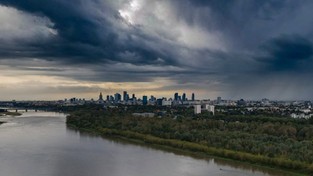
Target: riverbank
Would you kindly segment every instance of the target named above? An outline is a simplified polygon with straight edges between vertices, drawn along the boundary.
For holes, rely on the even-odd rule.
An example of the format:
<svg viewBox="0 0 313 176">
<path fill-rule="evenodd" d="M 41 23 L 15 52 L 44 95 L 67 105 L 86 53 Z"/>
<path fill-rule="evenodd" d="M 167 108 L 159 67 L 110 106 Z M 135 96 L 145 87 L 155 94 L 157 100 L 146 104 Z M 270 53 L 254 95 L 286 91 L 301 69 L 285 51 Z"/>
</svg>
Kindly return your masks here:
<svg viewBox="0 0 313 176">
<path fill-rule="evenodd" d="M 23 114 L 16 112 L 0 112 L 0 116 L 19 116 Z"/>
<path fill-rule="evenodd" d="M 162 118 L 145 118 L 132 116 L 131 113 L 137 111 L 136 107 L 103 110 L 102 108 L 89 107 L 87 108 L 80 108 L 72 112 L 67 117 L 67 124 L 78 127 L 80 129 L 88 129 L 93 132 L 108 136 L 117 136 L 142 141 L 148 144 L 166 146 L 187 151 L 218 157 L 275 168 L 291 171 L 298 173 L 313 174 L 313 137 L 310 132 L 313 127 L 312 121 L 299 121 L 293 119 L 283 118 L 256 116 L 258 117 L 208 116 L 178 117 L 169 115 Z"/>
<path fill-rule="evenodd" d="M 68 125 L 75 129 L 112 138 L 116 138 L 130 142 L 139 144 L 143 144 L 157 147 L 161 149 L 176 151 L 191 156 L 199 158 L 212 157 L 216 157 L 225 160 L 237 161 L 259 167 L 262 167 L 275 170 L 276 169 L 282 169 L 283 175 L 288 175 L 299 176 L 310 175 L 312 172 L 309 165 L 304 166 L 302 163 L 298 162 L 281 160 L 276 158 L 271 158 L 263 156 L 259 156 L 243 152 L 221 149 L 210 147 L 196 143 L 171 139 L 165 139 L 157 137 L 150 135 L 129 131 L 124 131 L 106 128 L 88 129 L 79 128 L 72 125 Z M 277 163 L 281 163 L 278 167 Z M 293 169 L 289 168 L 293 165 Z"/>
</svg>

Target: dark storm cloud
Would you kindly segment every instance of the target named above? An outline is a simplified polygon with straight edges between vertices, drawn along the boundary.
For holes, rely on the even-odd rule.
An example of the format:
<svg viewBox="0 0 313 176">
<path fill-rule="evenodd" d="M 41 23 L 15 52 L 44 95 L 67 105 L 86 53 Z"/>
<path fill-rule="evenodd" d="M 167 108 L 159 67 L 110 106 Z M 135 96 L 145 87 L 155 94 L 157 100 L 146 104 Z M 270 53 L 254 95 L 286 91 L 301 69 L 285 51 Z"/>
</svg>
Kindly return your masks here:
<svg viewBox="0 0 313 176">
<path fill-rule="evenodd" d="M 44 40 L 23 38 L 13 42 L 0 41 L 5 44 L 0 46 L 0 59 L 21 59 L 25 60 L 35 58 L 48 61 L 52 68 L 40 67 L 46 64 L 31 68 L 33 62 L 23 65 L 20 69 L 34 71 L 38 74 L 54 75 L 68 77 L 80 80 L 123 82 L 148 82 L 158 78 L 165 78 L 171 80 L 174 84 L 166 86 L 164 90 L 182 87 L 189 88 L 204 89 L 225 90 L 239 95 L 242 87 L 246 87 L 242 94 L 249 92 L 254 95 L 265 90 L 264 87 L 271 87 L 271 81 L 280 80 L 284 83 L 275 85 L 269 95 L 287 85 L 288 77 L 302 76 L 301 82 L 294 82 L 302 85 L 306 76 L 312 73 L 313 42 L 313 26 L 311 21 L 313 2 L 308 0 L 293 1 L 289 0 L 239 0 L 235 1 L 225 0 L 179 0 L 137 1 L 144 7 L 137 7 L 128 0 L 113 1 L 109 0 L 51 0 L 47 1 L 31 0 L 0 0 L 0 4 L 20 10 L 50 20 L 41 24 L 45 25 L 54 30 L 58 33 Z M 248 89 L 253 87 L 254 91 Z M 286 97 L 287 93 L 281 96 Z"/>
<path fill-rule="evenodd" d="M 88 11 L 99 10 L 99 9 L 85 8 L 85 1 L 75 1 L 77 0 L 63 1 L 56 0 L 48 1 L 42 1 L 32 0 L 28 1 L 10 0 L 1 0 L 1 4 L 15 7 L 21 10 L 41 16 L 46 16 L 55 24 L 54 27 L 58 32 L 58 36 L 51 40 L 44 43 L 40 43 L 36 42 L 32 43 L 28 43 L 25 41 L 21 41 L 21 43 L 27 43 L 27 45 L 17 46 L 16 45 L 1 49 L 1 56 L 5 58 L 12 57 L 37 57 L 45 59 L 57 60 L 61 58 L 62 61 L 74 64 L 79 63 L 93 63 L 106 62 L 107 60 L 116 61 L 122 61 L 126 58 L 122 58 L 119 54 L 128 51 L 140 56 L 138 60 L 132 61 L 137 64 L 147 64 L 152 63 L 160 57 L 166 59 L 167 56 L 152 50 L 149 50 L 143 46 L 138 46 L 127 33 L 124 34 L 128 37 L 123 41 L 119 41 L 117 32 L 113 25 L 107 18 L 112 18 L 116 21 L 122 20 L 116 9 L 110 9 L 109 5 L 107 6 L 101 6 L 101 11 L 105 11 L 105 14 L 111 14 L 111 17 L 99 17 L 90 15 Z M 95 5 L 95 6 L 101 2 L 96 0 L 92 1 Z M 17 50 L 20 52 L 13 52 Z"/>
<path fill-rule="evenodd" d="M 300 36 L 294 35 L 290 36 L 282 36 L 271 40 L 264 44 L 262 48 L 265 52 L 267 56 L 260 58 L 260 61 L 268 63 L 272 68 L 274 70 L 284 70 L 295 69 L 304 65 L 311 64 L 313 57 L 313 46 L 312 42 L 307 39 Z"/>
</svg>

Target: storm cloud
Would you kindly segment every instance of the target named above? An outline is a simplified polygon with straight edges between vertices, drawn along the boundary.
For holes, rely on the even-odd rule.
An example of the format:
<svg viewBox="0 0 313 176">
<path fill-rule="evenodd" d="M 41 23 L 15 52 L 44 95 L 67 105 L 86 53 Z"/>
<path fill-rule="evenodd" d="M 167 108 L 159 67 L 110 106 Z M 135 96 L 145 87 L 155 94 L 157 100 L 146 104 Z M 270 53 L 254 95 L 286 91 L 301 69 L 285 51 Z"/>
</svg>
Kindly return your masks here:
<svg viewBox="0 0 313 176">
<path fill-rule="evenodd" d="M 198 92 L 202 98 L 214 98 L 218 96 L 235 99 L 240 98 L 255 99 L 259 98 L 292 99 L 313 99 L 311 92 L 313 85 L 310 81 L 313 65 L 313 26 L 311 21 L 313 2 L 308 0 L 293 1 L 289 0 L 278 1 L 274 0 L 240 0 L 236 1 L 220 0 L 158 0 L 154 1 L 142 0 L 54 0 L 46 1 L 30 0 L 26 1 L 16 0 L 0 0 L 0 57 L 1 75 L 7 80 L 24 75 L 37 77 L 46 76 L 54 79 L 57 88 L 51 89 L 52 85 L 44 86 L 47 94 L 55 94 L 59 91 L 64 96 L 70 89 L 80 95 L 88 87 L 88 93 L 106 90 L 110 93 L 123 90 L 128 83 L 130 91 L 136 91 L 140 94 L 160 92 L 159 96 L 171 95 L 175 91 Z M 109 83 L 113 84 L 111 92 L 103 86 Z M 151 83 L 151 87 L 137 87 Z M 68 82 L 57 81 L 64 79 Z"/>
</svg>

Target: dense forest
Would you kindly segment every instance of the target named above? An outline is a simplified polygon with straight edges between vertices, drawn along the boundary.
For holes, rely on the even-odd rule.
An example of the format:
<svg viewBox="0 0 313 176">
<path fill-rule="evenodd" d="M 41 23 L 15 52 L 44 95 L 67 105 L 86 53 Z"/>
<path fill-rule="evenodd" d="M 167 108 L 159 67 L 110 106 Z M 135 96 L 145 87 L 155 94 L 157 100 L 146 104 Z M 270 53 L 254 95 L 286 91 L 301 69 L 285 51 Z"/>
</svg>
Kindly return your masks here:
<svg viewBox="0 0 313 176">
<path fill-rule="evenodd" d="M 161 109 L 150 107 L 124 107 L 109 109 L 104 109 L 100 107 L 89 107 L 83 107 L 72 110 L 67 118 L 67 124 L 78 128 L 92 130 L 108 135 L 119 135 L 142 140 L 152 143 L 171 146 L 198 152 L 205 152 L 213 155 L 262 164 L 295 170 L 302 172 L 313 172 L 313 126 L 311 120 L 293 119 L 285 117 L 251 116 L 212 115 L 208 113 L 197 115 L 192 115 L 192 109 L 185 108 L 169 109 Z M 162 113 L 164 115 L 151 118 L 143 117 L 136 117 L 132 116 L 132 112 L 148 112 Z"/>
</svg>

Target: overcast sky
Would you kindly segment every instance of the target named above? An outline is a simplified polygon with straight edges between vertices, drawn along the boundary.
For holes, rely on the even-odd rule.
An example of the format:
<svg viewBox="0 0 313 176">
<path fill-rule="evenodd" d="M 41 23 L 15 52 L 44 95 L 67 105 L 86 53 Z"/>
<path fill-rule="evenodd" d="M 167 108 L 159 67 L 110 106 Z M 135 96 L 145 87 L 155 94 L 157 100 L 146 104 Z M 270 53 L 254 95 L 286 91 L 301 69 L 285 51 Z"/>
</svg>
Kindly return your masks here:
<svg viewBox="0 0 313 176">
<path fill-rule="evenodd" d="M 142 0 L 0 0 L 0 100 L 25 100 L 42 99 L 49 100 L 75 97 L 86 98 L 97 98 L 100 91 L 104 94 L 112 94 L 126 90 L 139 96 L 150 95 L 172 97 L 175 92 L 186 92 L 188 98 L 193 91 L 197 98 L 207 98 L 214 99 L 218 96 L 227 99 L 258 99 L 265 98 L 281 100 L 303 99 L 313 100 L 313 21 L 313 0 Z"/>
</svg>

